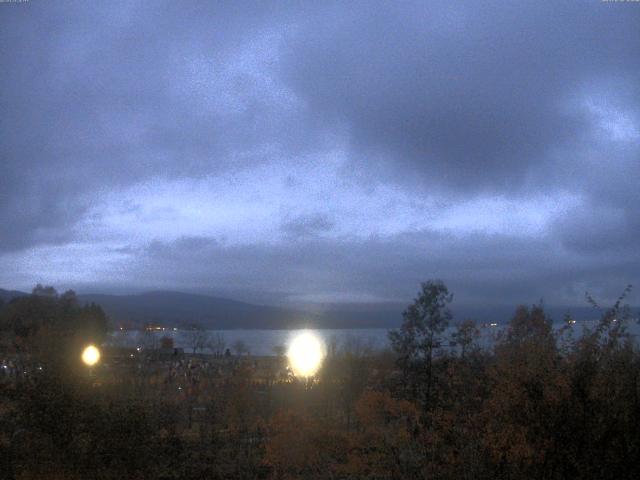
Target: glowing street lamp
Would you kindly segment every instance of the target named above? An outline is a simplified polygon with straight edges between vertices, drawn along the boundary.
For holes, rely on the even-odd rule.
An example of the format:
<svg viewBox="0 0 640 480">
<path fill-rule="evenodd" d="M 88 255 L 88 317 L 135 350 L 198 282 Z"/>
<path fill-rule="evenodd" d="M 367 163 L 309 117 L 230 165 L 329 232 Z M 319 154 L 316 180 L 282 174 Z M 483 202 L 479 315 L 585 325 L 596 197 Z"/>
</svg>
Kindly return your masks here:
<svg viewBox="0 0 640 480">
<path fill-rule="evenodd" d="M 94 366 L 100 359 L 100 352 L 98 348 L 93 345 L 88 345 L 83 351 L 81 357 L 83 363 L 90 367 Z"/>
<path fill-rule="evenodd" d="M 309 331 L 304 331 L 294 337 L 290 344 L 287 352 L 287 356 L 292 370 L 295 375 L 301 377 L 311 377 L 317 372 L 325 356 L 325 346 L 323 341 L 315 334 Z"/>
</svg>

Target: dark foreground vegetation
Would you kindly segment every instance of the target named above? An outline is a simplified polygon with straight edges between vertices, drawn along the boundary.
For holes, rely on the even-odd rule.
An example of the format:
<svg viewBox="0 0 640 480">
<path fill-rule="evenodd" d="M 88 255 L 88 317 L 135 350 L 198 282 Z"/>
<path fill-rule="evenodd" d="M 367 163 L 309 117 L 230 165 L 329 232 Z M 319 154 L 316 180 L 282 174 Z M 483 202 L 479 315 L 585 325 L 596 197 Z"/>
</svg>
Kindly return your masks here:
<svg viewBox="0 0 640 480">
<path fill-rule="evenodd" d="M 623 305 L 624 294 L 610 310 L 603 311 L 599 325 L 585 335 L 576 336 L 571 318 L 563 330 L 554 332 L 542 306 L 518 307 L 508 327 L 490 350 L 477 348 L 475 323 L 469 321 L 456 323 L 460 351 L 454 355 L 438 351 L 438 337 L 452 320 L 448 307 L 451 297 L 441 282 L 427 282 L 404 314 L 403 326 L 390 334 L 391 350 L 377 353 L 356 342 L 330 351 L 316 378 L 304 381 L 276 374 L 286 361 L 283 357 L 271 358 L 273 373 L 258 373 L 257 360 L 246 357 L 226 359 L 185 358 L 190 371 L 198 365 L 197 374 L 179 374 L 161 358 L 140 356 L 120 365 L 109 359 L 113 367 L 90 369 L 79 362 L 79 352 L 86 343 L 101 344 L 107 333 L 107 319 L 98 305 L 80 306 L 72 291 L 59 296 L 53 289 L 39 288 L 33 294 L 0 306 L 3 365 L 11 364 L 11 374 L 0 372 L 0 477 L 14 479 L 163 479 L 296 478 L 414 479 L 421 478 L 490 479 L 613 479 L 640 478 L 640 354 L 624 328 L 629 316 Z"/>
</svg>

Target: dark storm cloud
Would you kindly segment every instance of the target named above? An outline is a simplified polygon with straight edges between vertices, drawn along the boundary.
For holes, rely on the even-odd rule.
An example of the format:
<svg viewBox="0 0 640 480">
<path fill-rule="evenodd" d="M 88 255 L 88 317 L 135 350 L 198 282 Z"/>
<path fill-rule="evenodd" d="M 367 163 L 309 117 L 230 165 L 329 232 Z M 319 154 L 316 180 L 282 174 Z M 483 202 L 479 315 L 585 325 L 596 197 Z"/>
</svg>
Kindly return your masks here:
<svg viewBox="0 0 640 480">
<path fill-rule="evenodd" d="M 558 220 L 559 239 L 566 248 L 594 253 L 624 244 L 630 249 L 640 235 L 639 196 L 636 179 L 640 176 L 640 147 L 638 137 L 624 150 L 606 143 L 596 144 L 592 113 L 579 108 L 580 101 L 603 96 L 607 105 L 622 107 L 640 120 L 640 9 L 612 8 L 603 3 L 565 2 L 561 4 L 497 2 L 487 3 L 410 2 L 399 9 L 388 3 L 369 9 L 357 4 L 350 13 L 338 8 L 324 12 L 323 21 L 311 20 L 290 45 L 284 73 L 300 96 L 309 102 L 312 112 L 342 125 L 350 132 L 352 162 L 360 168 L 364 165 L 378 173 L 368 178 L 375 181 L 379 174 L 391 174 L 396 181 L 427 190 L 444 190 L 464 197 L 478 192 L 509 193 L 565 188 L 585 195 L 587 205 Z M 597 156 L 595 167 L 583 159 Z"/>
<path fill-rule="evenodd" d="M 37 249 L 54 248 L 46 258 L 64 258 L 66 244 L 93 253 L 107 266 L 83 281 L 105 284 L 117 282 L 197 288 L 227 286 L 238 291 L 277 291 L 286 296 L 339 292 L 405 299 L 425 277 L 444 277 L 470 302 L 498 298 L 528 300 L 550 295 L 560 301 L 578 298 L 587 286 L 615 296 L 620 286 L 639 280 L 640 193 L 640 7 L 609 2 L 325 2 L 321 3 L 213 2 L 99 2 L 33 2 L 0 5 L 0 66 L 0 225 L 0 253 L 20 278 L 38 277 L 27 269 L 47 267 Z M 494 236 L 478 227 L 477 213 L 460 214 L 472 202 L 504 202 L 500 226 L 520 204 L 524 220 Z M 416 214 L 416 204 L 441 205 L 457 232 L 428 225 L 435 211 Z M 162 231 L 158 217 L 169 218 L 185 213 L 194 228 L 187 231 Z M 231 172 L 254 181 L 239 203 L 241 180 L 212 183 L 216 189 L 201 186 Z M 173 196 L 174 210 L 155 205 L 153 195 L 141 195 L 155 189 Z M 228 212 L 246 212 L 250 229 L 234 228 Z M 296 189 L 303 205 L 293 208 L 281 198 Z M 270 178 L 293 169 L 282 190 Z M 129 207 L 113 207 L 123 191 L 133 198 Z M 103 226 L 131 225 L 120 237 Z M 548 198 L 554 213 L 540 211 L 539 197 Z M 332 187 L 336 198 L 329 208 L 323 203 Z M 330 168 L 344 156 L 337 180 Z M 369 202 L 358 188 L 370 191 L 377 203 Z M 190 190 L 199 191 L 180 212 Z M 195 228 L 200 223 L 214 225 L 209 231 Z M 384 215 L 384 205 L 396 205 L 391 214 Z M 301 192 L 325 185 L 306 197 Z"/>
<path fill-rule="evenodd" d="M 640 217 L 637 213 L 637 203 L 633 202 L 626 209 L 604 208 L 595 205 L 572 212 L 571 216 L 556 224 L 555 229 L 564 247 L 571 251 L 587 255 L 596 255 L 615 254 L 625 257 L 630 254 L 637 254 L 640 235 Z"/>
<path fill-rule="evenodd" d="M 243 69 L 226 69 L 252 40 L 264 42 L 262 36 L 271 14 L 239 4 L 200 6 L 169 2 L 145 7 L 127 2 L 93 5 L 76 2 L 2 6 L 3 26 L 0 37 L 2 124 L 0 139 L 3 173 L 0 185 L 3 200 L 0 210 L 0 221 L 15 225 L 0 241 L 0 249 L 12 249 L 48 240 L 36 232 L 41 226 L 68 229 L 102 191 L 140 181 L 155 175 L 200 177 L 243 162 L 270 161 L 251 151 L 287 144 L 293 152 L 308 145 L 297 145 L 300 132 L 265 95 L 279 95 L 260 84 L 264 74 L 260 61 Z M 313 144 L 313 136 L 304 134 L 309 144 Z"/>
<path fill-rule="evenodd" d="M 432 186 L 471 189 L 507 190 L 521 187 L 529 170 L 542 167 L 552 150 L 571 144 L 589 124 L 582 112 L 573 111 L 569 102 L 578 91 L 611 79 L 615 88 L 629 87 L 637 108 L 640 89 L 640 9 L 614 8 L 594 2 L 500 2 L 407 2 L 400 9 L 393 3 L 353 4 L 350 12 L 341 7 L 325 11 L 320 21 L 313 17 L 298 33 L 298 38 L 290 43 L 286 74 L 298 93 L 310 103 L 313 116 L 321 112 L 328 121 L 344 123 L 350 132 L 355 160 L 370 165 L 379 160 L 397 174 Z M 553 176 L 550 164 L 543 171 Z"/>
</svg>

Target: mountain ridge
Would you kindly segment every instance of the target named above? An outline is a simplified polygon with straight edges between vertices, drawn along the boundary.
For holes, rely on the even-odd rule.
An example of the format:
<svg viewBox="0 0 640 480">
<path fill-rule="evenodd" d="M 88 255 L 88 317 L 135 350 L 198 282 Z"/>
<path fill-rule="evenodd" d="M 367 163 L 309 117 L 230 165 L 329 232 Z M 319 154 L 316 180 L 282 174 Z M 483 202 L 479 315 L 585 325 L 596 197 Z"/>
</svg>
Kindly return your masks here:
<svg viewBox="0 0 640 480">
<path fill-rule="evenodd" d="M 210 329 L 274 329 L 307 328 L 357 329 L 366 328 L 395 328 L 400 325 L 404 306 L 393 304 L 320 304 L 313 306 L 294 308 L 257 304 L 203 294 L 166 290 L 152 290 L 145 292 L 118 295 L 97 293 L 78 294 L 80 303 L 96 303 L 105 310 L 114 328 L 121 326 L 138 328 L 148 324 L 182 327 L 197 325 Z M 451 306 L 454 316 L 454 322 L 470 317 L 479 323 L 490 322 L 506 323 L 512 316 L 517 306 L 470 307 L 457 305 Z M 554 321 L 561 320 L 568 311 L 578 320 L 591 320 L 599 317 L 599 312 L 588 306 L 579 307 L 546 306 L 545 309 Z M 14 297 L 30 295 L 26 292 L 0 289 L 0 298 L 7 302 Z"/>
</svg>

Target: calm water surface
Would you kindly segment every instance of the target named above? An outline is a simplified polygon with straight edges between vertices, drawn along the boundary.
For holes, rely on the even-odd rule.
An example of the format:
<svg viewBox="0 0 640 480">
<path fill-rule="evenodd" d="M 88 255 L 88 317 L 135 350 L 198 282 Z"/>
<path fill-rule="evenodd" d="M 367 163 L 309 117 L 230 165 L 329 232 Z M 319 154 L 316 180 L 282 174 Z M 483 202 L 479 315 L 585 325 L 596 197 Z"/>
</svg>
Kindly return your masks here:
<svg viewBox="0 0 640 480">
<path fill-rule="evenodd" d="M 207 332 L 210 338 L 214 339 L 218 334 L 224 339 L 225 347 L 233 351 L 235 342 L 242 341 L 252 355 L 273 355 L 275 347 L 286 347 L 294 335 L 302 330 L 211 330 Z M 335 345 L 337 349 L 346 348 L 356 348 L 369 347 L 375 349 L 383 349 L 389 347 L 388 336 L 388 329 L 322 329 L 314 330 L 324 341 L 328 346 Z M 191 351 L 189 331 L 167 329 L 163 331 L 146 332 L 142 331 L 116 331 L 111 334 L 108 344 L 132 347 L 157 347 L 161 338 L 167 336 L 173 338 L 175 346 L 184 348 L 186 353 Z M 483 347 L 490 347 L 503 327 L 499 326 L 489 327 L 479 328 L 480 332 L 479 344 Z M 574 337 L 581 335 L 584 328 L 592 328 L 596 325 L 596 321 L 586 321 L 575 324 L 572 328 Z M 442 337 L 442 346 L 448 348 L 454 328 L 448 328 Z M 628 325 L 628 330 L 637 340 L 640 333 L 640 327 L 637 323 L 633 322 Z M 553 328 L 561 328 L 563 323 L 556 323 Z M 205 348 L 203 352 L 212 353 L 209 348 Z"/>
</svg>

